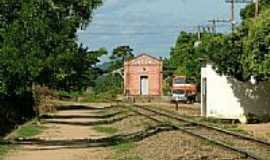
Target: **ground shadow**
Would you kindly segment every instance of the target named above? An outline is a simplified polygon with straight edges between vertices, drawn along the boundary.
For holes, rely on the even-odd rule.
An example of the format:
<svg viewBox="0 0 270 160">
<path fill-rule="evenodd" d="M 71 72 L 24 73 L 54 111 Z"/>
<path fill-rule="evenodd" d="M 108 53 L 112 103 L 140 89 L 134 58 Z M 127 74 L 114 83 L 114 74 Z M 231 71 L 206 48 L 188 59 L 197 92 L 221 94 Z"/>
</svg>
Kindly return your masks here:
<svg viewBox="0 0 270 160">
<path fill-rule="evenodd" d="M 74 119 L 78 118 L 83 119 L 83 118 L 88 119 L 103 119 L 112 118 L 116 116 L 125 113 L 123 112 L 115 112 L 117 113 L 113 113 L 105 115 L 88 115 L 90 116 L 84 115 L 44 115 L 40 116 L 40 119 Z"/>
<path fill-rule="evenodd" d="M 102 147 L 107 147 L 129 142 L 138 142 L 162 132 L 165 132 L 178 130 L 178 128 L 173 126 L 169 126 L 168 124 L 162 124 L 154 127 L 150 127 L 144 130 L 129 134 L 117 135 L 116 135 L 109 137 L 97 139 L 85 139 L 63 140 L 53 140 L 31 139 L 18 139 L 7 141 L 0 141 L 0 144 L 5 145 L 37 145 L 41 147 L 53 147 L 51 148 L 44 148 L 44 150 L 55 150 L 59 149 L 68 148 L 81 148 Z M 37 148 L 39 149 L 24 149 L 27 150 L 43 150 L 42 148 Z M 52 148 L 55 147 L 57 148 Z"/>
<path fill-rule="evenodd" d="M 42 123 L 55 124 L 73 125 L 76 126 L 88 126 L 101 125 L 105 125 L 112 124 L 116 122 L 121 121 L 128 118 L 132 116 L 136 116 L 137 115 L 129 115 L 117 118 L 112 119 L 108 119 L 96 121 L 90 122 L 77 122 L 67 121 L 51 120 L 43 120 L 41 121 Z"/>
<path fill-rule="evenodd" d="M 117 108 L 115 106 L 105 107 L 102 108 L 94 107 L 86 105 L 66 105 L 62 106 L 64 105 L 58 105 L 60 106 L 55 106 L 56 110 L 58 111 L 73 110 L 108 110 L 113 108 Z"/>
<path fill-rule="evenodd" d="M 232 78 L 227 78 L 230 84 L 234 94 L 237 97 L 240 104 L 243 109 L 245 114 L 249 120 L 249 122 L 255 118 L 259 121 L 270 121 L 270 81 L 260 82 L 258 84 L 254 85 L 248 82 L 241 82 Z"/>
</svg>

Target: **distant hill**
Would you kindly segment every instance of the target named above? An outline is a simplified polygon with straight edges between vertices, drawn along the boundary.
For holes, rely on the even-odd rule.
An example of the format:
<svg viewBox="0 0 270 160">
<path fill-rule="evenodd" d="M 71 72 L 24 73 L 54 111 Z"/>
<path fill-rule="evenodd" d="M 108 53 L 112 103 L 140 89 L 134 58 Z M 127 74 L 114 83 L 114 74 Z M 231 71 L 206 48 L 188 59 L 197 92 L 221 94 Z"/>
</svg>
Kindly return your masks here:
<svg viewBox="0 0 270 160">
<path fill-rule="evenodd" d="M 99 68 L 103 71 L 104 71 L 108 70 L 111 64 L 110 62 L 105 62 L 96 66 Z"/>
</svg>

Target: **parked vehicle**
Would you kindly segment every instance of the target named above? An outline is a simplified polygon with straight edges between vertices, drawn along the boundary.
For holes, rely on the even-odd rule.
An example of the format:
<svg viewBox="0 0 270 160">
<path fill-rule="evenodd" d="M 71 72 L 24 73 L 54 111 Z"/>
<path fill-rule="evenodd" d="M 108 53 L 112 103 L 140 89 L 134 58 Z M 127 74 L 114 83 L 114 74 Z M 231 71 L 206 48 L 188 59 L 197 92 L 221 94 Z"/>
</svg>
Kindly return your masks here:
<svg viewBox="0 0 270 160">
<path fill-rule="evenodd" d="M 196 99 L 197 91 L 197 85 L 191 82 L 193 81 L 189 79 L 185 76 L 175 76 L 173 77 L 172 90 L 172 97 L 171 101 L 174 102 L 175 102 L 194 103 Z"/>
<path fill-rule="evenodd" d="M 184 90 L 176 89 L 172 91 L 172 101 L 175 102 L 180 102 L 181 101 L 186 102 L 187 100 L 186 92 Z"/>
</svg>

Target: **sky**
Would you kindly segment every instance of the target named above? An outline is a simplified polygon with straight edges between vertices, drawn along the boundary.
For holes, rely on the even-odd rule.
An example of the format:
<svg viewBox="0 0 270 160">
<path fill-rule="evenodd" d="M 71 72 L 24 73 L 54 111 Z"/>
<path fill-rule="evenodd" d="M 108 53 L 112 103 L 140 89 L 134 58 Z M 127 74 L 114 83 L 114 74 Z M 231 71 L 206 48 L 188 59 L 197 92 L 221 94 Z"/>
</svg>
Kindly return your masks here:
<svg viewBox="0 0 270 160">
<path fill-rule="evenodd" d="M 216 18 L 221 19 L 229 19 L 230 15 L 230 5 L 224 2 L 226 0 L 104 0 L 103 5 L 95 11 L 92 21 L 86 29 L 82 31 L 78 31 L 78 40 L 92 51 L 101 48 L 106 48 L 111 53 L 112 50 L 118 46 L 127 45 L 134 49 L 134 54 L 137 55 L 141 53 L 146 53 L 158 57 L 168 57 L 170 50 L 174 45 L 177 38 L 181 30 L 182 31 L 196 32 L 198 25 L 208 25 L 208 20 Z M 230 24 L 219 24 L 218 31 L 221 32 L 230 32 Z M 236 7 L 237 22 L 240 23 L 240 15 L 239 17 L 240 8 L 244 7 L 244 4 L 237 4 Z M 103 56 L 103 61 L 107 61 L 107 58 Z"/>
</svg>

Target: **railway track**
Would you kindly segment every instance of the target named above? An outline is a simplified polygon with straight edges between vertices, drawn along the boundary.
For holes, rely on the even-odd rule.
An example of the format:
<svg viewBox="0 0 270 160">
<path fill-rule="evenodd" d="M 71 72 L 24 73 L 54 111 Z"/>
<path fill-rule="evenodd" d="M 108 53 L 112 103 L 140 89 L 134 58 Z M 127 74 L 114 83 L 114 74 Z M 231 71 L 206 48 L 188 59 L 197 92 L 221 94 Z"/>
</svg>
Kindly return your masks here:
<svg viewBox="0 0 270 160">
<path fill-rule="evenodd" d="M 270 143 L 262 140 L 257 139 L 247 136 L 232 132 L 224 130 L 219 128 L 206 125 L 186 118 L 178 114 L 160 108 L 156 109 L 151 108 L 143 106 L 135 105 L 134 106 L 137 110 L 135 112 L 141 115 L 160 123 L 169 123 L 184 132 L 191 135 L 207 141 L 240 154 L 244 156 L 242 157 L 247 159 L 264 160 L 270 160 Z M 148 114 L 143 113 L 145 110 Z M 138 111 L 138 109 L 143 111 L 143 112 Z M 161 120 L 161 116 L 163 119 Z"/>
</svg>

